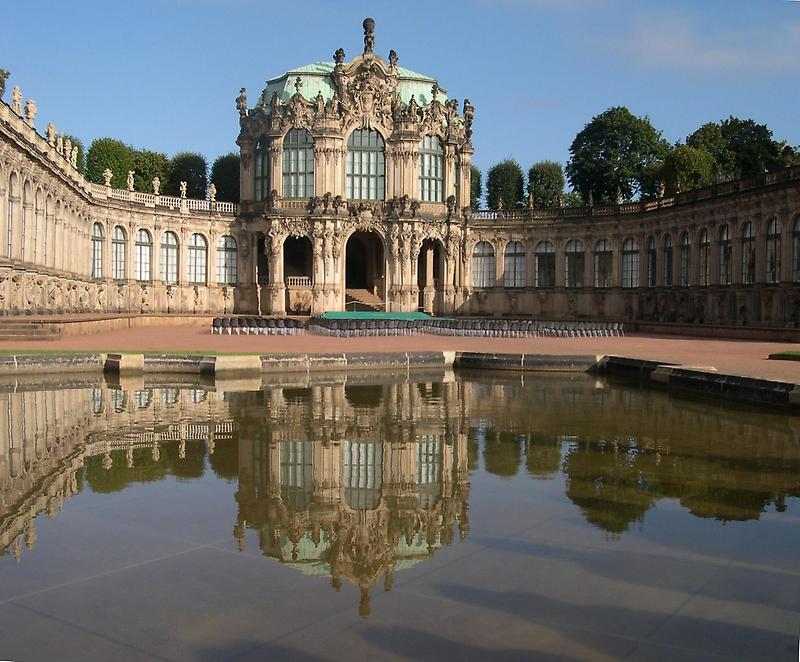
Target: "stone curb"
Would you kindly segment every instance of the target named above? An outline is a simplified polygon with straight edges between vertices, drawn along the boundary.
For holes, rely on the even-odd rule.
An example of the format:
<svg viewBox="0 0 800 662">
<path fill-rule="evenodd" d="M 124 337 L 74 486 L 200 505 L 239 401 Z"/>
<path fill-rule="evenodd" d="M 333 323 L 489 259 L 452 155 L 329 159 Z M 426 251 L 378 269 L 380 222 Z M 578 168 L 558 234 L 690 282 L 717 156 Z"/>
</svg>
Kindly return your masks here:
<svg viewBox="0 0 800 662">
<path fill-rule="evenodd" d="M 562 355 L 518 354 L 496 354 L 472 352 L 457 352 L 454 361 L 454 367 L 460 369 L 480 369 L 551 372 L 587 372 L 596 365 L 601 357 L 593 355 Z"/>
</svg>

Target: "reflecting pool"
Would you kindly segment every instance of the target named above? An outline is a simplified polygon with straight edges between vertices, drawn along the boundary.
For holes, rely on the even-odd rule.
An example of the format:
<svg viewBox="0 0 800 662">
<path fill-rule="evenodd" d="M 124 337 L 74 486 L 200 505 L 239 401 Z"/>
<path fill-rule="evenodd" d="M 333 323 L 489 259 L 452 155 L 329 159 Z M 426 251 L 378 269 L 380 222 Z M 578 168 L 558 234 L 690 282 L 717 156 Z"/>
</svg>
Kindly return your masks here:
<svg viewBox="0 0 800 662">
<path fill-rule="evenodd" d="M 797 659 L 800 597 L 800 419 L 784 414 L 670 397 L 666 394 L 577 376 L 413 373 L 273 378 L 265 384 L 160 382 L 105 384 L 88 377 L 50 383 L 42 379 L 0 384 L 0 659 L 288 659 L 489 659 Z"/>
</svg>

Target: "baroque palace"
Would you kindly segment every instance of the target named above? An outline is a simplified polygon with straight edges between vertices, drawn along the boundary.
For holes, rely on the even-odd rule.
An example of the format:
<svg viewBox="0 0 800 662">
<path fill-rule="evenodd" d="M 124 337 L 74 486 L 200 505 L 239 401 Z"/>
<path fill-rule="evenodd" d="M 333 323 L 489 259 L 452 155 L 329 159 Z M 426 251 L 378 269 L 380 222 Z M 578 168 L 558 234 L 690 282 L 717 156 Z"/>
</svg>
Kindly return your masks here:
<svg viewBox="0 0 800 662">
<path fill-rule="evenodd" d="M 363 53 L 348 61 L 341 47 L 330 61 L 303 66 L 270 80 L 252 109 L 244 89 L 235 102 L 240 115 L 241 204 L 160 195 L 157 181 L 151 194 L 127 190 L 89 182 L 75 168 L 73 155 L 50 123 L 44 137 L 35 128 L 37 108 L 16 90 L 11 105 L 0 104 L 0 313 L 7 315 L 99 312 L 130 314 L 316 314 L 359 306 L 397 312 L 423 310 L 437 314 L 494 315 L 792 326 L 800 319 L 800 168 L 789 167 L 751 179 L 731 181 L 653 201 L 601 207 L 480 211 L 469 209 L 474 107 L 466 100 L 460 105 L 434 79 L 399 66 L 397 53 L 389 51 L 386 61 L 375 52 L 374 20 L 366 19 Z"/>
</svg>

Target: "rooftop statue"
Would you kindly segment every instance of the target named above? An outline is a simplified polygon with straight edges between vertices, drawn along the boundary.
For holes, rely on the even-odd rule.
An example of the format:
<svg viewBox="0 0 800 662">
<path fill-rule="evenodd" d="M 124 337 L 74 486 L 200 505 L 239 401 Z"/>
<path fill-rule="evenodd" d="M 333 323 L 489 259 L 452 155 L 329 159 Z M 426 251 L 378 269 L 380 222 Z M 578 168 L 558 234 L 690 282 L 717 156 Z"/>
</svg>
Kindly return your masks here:
<svg viewBox="0 0 800 662">
<path fill-rule="evenodd" d="M 236 107 L 239 113 L 240 117 L 245 117 L 248 111 L 247 102 L 247 93 L 246 88 L 240 88 L 240 93 L 236 99 Z"/>
<path fill-rule="evenodd" d="M 25 120 L 29 126 L 34 127 L 35 125 L 35 117 L 38 111 L 37 105 L 35 101 L 31 99 L 27 99 L 25 106 Z"/>
<path fill-rule="evenodd" d="M 363 23 L 364 33 L 364 55 L 372 54 L 374 49 L 375 39 L 374 35 L 375 21 L 370 17 L 364 19 Z"/>
<path fill-rule="evenodd" d="M 209 198 L 211 202 L 215 202 L 216 201 L 217 189 L 214 183 L 212 182 L 209 186 L 208 192 L 209 194 Z"/>
<path fill-rule="evenodd" d="M 157 176 L 153 178 L 152 183 L 153 194 L 157 196 L 161 195 L 160 194 L 160 187 L 161 185 L 160 178 Z"/>
<path fill-rule="evenodd" d="M 113 176 L 113 172 L 108 168 L 105 168 L 102 174 L 104 180 L 104 184 L 107 188 L 111 186 L 111 180 Z"/>
<path fill-rule="evenodd" d="M 181 181 L 180 184 L 180 197 L 184 199 L 187 197 L 187 182 L 185 181 Z"/>
<path fill-rule="evenodd" d="M 128 171 L 127 176 L 127 187 L 129 191 L 133 191 L 134 189 L 134 171 L 130 170 L 132 171 Z"/>
<path fill-rule="evenodd" d="M 52 122 L 48 122 L 46 129 L 46 135 L 48 144 L 52 147 L 56 147 L 56 130 L 55 126 Z"/>
<path fill-rule="evenodd" d="M 343 48 L 338 48 L 334 54 L 334 60 L 337 65 L 343 64 L 345 59 L 345 52 Z"/>
<path fill-rule="evenodd" d="M 18 85 L 15 85 L 12 91 L 12 109 L 17 115 L 22 116 L 22 94 Z"/>
</svg>

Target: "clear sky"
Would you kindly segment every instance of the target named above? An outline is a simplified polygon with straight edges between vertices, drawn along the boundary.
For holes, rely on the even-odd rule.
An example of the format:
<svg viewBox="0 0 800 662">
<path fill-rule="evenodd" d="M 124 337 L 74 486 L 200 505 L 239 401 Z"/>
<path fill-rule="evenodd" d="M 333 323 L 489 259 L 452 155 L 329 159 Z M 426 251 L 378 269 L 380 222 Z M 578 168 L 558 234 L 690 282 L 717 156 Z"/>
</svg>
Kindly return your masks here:
<svg viewBox="0 0 800 662">
<path fill-rule="evenodd" d="M 16 82 L 39 106 L 37 125 L 41 131 L 48 121 L 89 143 L 96 137 L 113 136 L 136 146 L 165 152 L 200 151 L 210 160 L 237 147 L 238 117 L 234 102 L 240 87 L 247 87 L 252 107 L 268 79 L 294 67 L 320 60 L 331 60 L 335 48 L 344 47 L 348 60 L 363 50 L 361 21 L 370 14 L 376 21 L 376 52 L 385 57 L 391 47 L 397 51 L 402 66 L 436 77 L 452 98 L 469 98 L 475 107 L 475 163 L 483 170 L 506 157 L 514 157 L 526 168 L 542 158 L 566 162 L 570 143 L 591 117 L 614 105 L 626 105 L 637 115 L 647 115 L 670 142 L 683 138 L 703 123 L 733 115 L 768 124 L 777 139 L 800 145 L 800 1 L 772 0 L 493 0 L 362 2 L 315 0 L 102 0 L 3 2 L 0 67 L 11 70 L 5 100 Z"/>
</svg>

